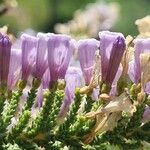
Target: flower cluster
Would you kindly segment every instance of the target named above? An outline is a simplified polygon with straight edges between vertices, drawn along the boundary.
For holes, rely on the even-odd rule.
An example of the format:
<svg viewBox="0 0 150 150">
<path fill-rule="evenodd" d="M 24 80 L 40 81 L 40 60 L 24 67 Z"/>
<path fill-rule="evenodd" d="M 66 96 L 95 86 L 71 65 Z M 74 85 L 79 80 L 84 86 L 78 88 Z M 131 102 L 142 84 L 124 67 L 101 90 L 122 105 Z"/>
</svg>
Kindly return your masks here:
<svg viewBox="0 0 150 150">
<path fill-rule="evenodd" d="M 121 149 L 137 149 L 142 147 L 142 141 L 150 143 L 150 137 L 148 133 L 150 132 L 150 107 L 149 109 L 150 78 L 149 74 L 150 68 L 150 38 L 127 38 L 121 33 L 106 31 L 99 32 L 99 39 L 87 39 L 76 41 L 67 35 L 48 33 L 38 33 L 35 37 L 27 34 L 22 34 L 20 38 L 21 44 L 17 50 L 7 35 L 0 34 L 0 149 L 39 149 L 43 148 L 48 149 L 95 149 L 107 148 L 112 145 L 117 146 Z M 73 55 L 77 49 L 78 55 L 78 60 L 74 60 Z M 76 67 L 71 65 L 76 63 Z"/>
</svg>

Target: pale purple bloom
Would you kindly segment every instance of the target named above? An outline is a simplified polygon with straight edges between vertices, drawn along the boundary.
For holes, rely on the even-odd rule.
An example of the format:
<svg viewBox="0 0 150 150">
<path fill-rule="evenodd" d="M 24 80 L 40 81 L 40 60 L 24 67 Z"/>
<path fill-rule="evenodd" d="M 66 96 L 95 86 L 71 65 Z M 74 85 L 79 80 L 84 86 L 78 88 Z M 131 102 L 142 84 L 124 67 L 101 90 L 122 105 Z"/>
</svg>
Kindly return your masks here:
<svg viewBox="0 0 150 150">
<path fill-rule="evenodd" d="M 40 87 L 38 88 L 37 99 L 38 106 L 41 107 L 42 105 L 43 100 L 44 96 L 44 94 L 43 94 L 45 89 L 48 89 L 49 88 L 50 78 L 50 73 L 49 68 L 47 68 L 42 78 Z"/>
<path fill-rule="evenodd" d="M 20 78 L 21 72 L 21 50 L 19 49 L 12 49 L 11 52 L 10 62 L 9 71 L 7 85 L 9 90 L 13 90 L 14 89 L 17 82 Z"/>
<path fill-rule="evenodd" d="M 150 121 L 150 107 L 148 105 L 145 109 L 142 120 L 143 123 Z"/>
<path fill-rule="evenodd" d="M 65 91 L 67 98 L 67 103 L 69 102 L 73 102 L 72 101 L 74 97 L 75 88 L 81 86 L 82 78 L 82 73 L 80 69 L 75 67 L 69 67 L 66 74 L 65 79 L 66 84 Z"/>
<path fill-rule="evenodd" d="M 12 46 L 13 49 L 21 49 L 22 40 L 19 38 L 15 40 Z M 30 28 L 26 29 L 23 31 L 23 33 L 31 36 L 36 36 L 36 32 L 34 30 Z M 19 32 L 18 36 L 21 36 L 22 34 L 22 30 L 21 32 Z"/>
<path fill-rule="evenodd" d="M 117 72 L 112 84 L 111 89 L 109 95 L 114 96 L 117 94 L 117 83 L 122 74 L 123 69 L 124 68 L 120 65 Z"/>
<path fill-rule="evenodd" d="M 140 59 L 140 55 L 143 53 L 150 53 L 150 39 L 146 39 L 138 38 L 140 39 L 136 39 L 134 42 L 135 46 L 134 45 L 135 53 L 134 58 L 130 63 L 129 61 L 129 66 L 128 73 L 131 80 L 133 82 L 137 84 L 139 81 L 141 77 L 141 70 Z M 147 94 L 150 94 L 150 83 L 149 81 L 146 85 L 146 88 L 144 89 Z"/>
<path fill-rule="evenodd" d="M 74 40 L 72 40 L 73 45 L 72 43 L 73 47 L 74 45 L 73 56 L 70 61 L 70 66 L 79 67 L 80 67 L 80 64 L 78 56 L 78 47 L 77 49 L 78 45 L 78 42 Z"/>
<path fill-rule="evenodd" d="M 141 38 L 137 39 L 134 41 L 135 47 L 134 45 L 135 53 L 135 58 L 131 64 L 129 65 L 131 65 L 129 69 L 130 69 L 129 72 L 129 76 L 130 76 L 132 81 L 136 83 L 138 83 L 139 80 L 141 76 L 140 61 L 140 54 L 148 52 L 150 53 L 150 39 L 141 39 L 143 38 L 139 39 Z"/>
<path fill-rule="evenodd" d="M 119 66 L 125 49 L 125 42 L 124 38 L 120 37 L 118 37 L 114 43 L 112 49 L 110 58 L 106 77 L 106 82 L 108 85 L 112 85 L 113 81 L 115 77 Z"/>
<path fill-rule="evenodd" d="M 82 73 L 80 69 L 78 68 L 73 67 L 69 67 L 66 74 L 65 79 L 66 83 L 65 92 L 65 96 L 64 101 L 61 108 L 60 117 L 64 116 L 67 111 L 68 111 L 69 107 L 73 100 L 75 95 L 75 90 L 76 88 L 81 86 L 82 77 Z"/>
<path fill-rule="evenodd" d="M 42 86 L 42 84 L 38 89 L 37 96 L 36 96 L 38 107 L 41 107 L 43 102 L 44 94 L 44 90 Z"/>
<path fill-rule="evenodd" d="M 8 36 L 0 34 L 0 84 L 6 86 L 7 84 L 8 75 L 9 71 L 10 60 L 11 50 L 11 45 L 12 45 L 10 40 Z"/>
<path fill-rule="evenodd" d="M 92 97 L 93 100 L 99 100 L 99 97 L 100 91 L 99 87 L 95 87 L 97 88 L 93 88 Z"/>
<path fill-rule="evenodd" d="M 88 39 L 84 40 L 80 40 L 78 43 L 78 48 L 79 56 L 80 64 L 84 77 L 86 86 L 87 84 L 88 86 L 91 80 L 92 75 L 92 71 L 95 59 L 95 54 L 96 50 L 98 50 L 99 45 L 99 41 L 98 41 L 95 39 Z"/>
<path fill-rule="evenodd" d="M 76 53 L 77 49 L 77 41 L 73 39 L 71 39 L 70 43 L 73 55 Z"/>
<path fill-rule="evenodd" d="M 20 38 L 19 38 L 15 40 L 12 46 L 12 49 L 21 49 L 21 44 L 22 42 Z"/>
<path fill-rule="evenodd" d="M 33 76 L 39 79 L 41 79 L 44 73 L 48 66 L 47 55 L 47 34 L 42 33 L 38 33 L 37 35 L 38 39 L 38 43 L 36 56 L 35 65 L 33 69 Z"/>
<path fill-rule="evenodd" d="M 100 50 L 101 60 L 102 74 L 102 78 L 103 82 L 111 86 L 112 83 L 114 79 L 121 61 L 125 48 L 125 40 L 123 34 L 115 32 L 103 31 L 99 33 L 100 41 Z"/>
<path fill-rule="evenodd" d="M 128 74 L 130 78 L 133 83 L 138 83 L 138 81 L 136 77 L 137 77 L 136 74 L 135 64 L 135 60 L 133 60 L 129 62 L 129 65 Z M 148 95 L 150 95 L 150 82 L 149 82 L 147 83 L 146 84 L 146 88 L 145 86 L 144 90 Z"/>
<path fill-rule="evenodd" d="M 69 63 L 73 52 L 74 47 L 70 37 L 66 35 L 56 34 L 49 34 L 48 39 L 48 61 L 50 72 L 51 79 L 51 83 L 55 82 L 58 79 L 64 79 Z"/>
<path fill-rule="evenodd" d="M 136 77 L 135 72 L 135 60 L 133 60 L 129 62 L 128 73 L 129 76 L 132 82 L 137 83 L 138 79 L 137 81 L 136 79 L 135 75 Z"/>
<path fill-rule="evenodd" d="M 147 82 L 145 89 L 145 91 L 149 96 L 150 94 L 150 82 Z"/>
<path fill-rule="evenodd" d="M 49 68 L 47 68 L 42 78 L 42 85 L 43 89 L 45 89 L 49 87 L 50 79 L 50 73 Z"/>
<path fill-rule="evenodd" d="M 25 34 L 24 33 L 21 37 L 22 41 L 22 78 L 21 76 L 22 80 L 27 80 L 31 72 L 31 70 L 35 62 L 35 59 L 37 51 L 38 42 L 38 38 Z"/>
</svg>

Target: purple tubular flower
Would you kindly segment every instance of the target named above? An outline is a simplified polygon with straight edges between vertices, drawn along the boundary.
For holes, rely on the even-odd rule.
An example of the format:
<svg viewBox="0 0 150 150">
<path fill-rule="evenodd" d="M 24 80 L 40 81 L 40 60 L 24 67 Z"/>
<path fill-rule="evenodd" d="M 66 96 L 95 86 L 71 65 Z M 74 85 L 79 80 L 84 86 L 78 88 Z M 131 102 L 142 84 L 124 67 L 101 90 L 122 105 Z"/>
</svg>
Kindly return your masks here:
<svg viewBox="0 0 150 150">
<path fill-rule="evenodd" d="M 128 74 L 130 79 L 131 79 L 132 82 L 137 83 L 138 80 L 136 79 L 135 70 L 135 60 L 133 60 L 129 62 Z"/>
<path fill-rule="evenodd" d="M 39 33 L 37 35 L 38 39 L 39 38 L 38 42 L 37 51 L 36 58 L 35 67 L 34 71 L 35 70 L 33 73 L 34 77 L 39 78 L 37 79 L 41 79 L 44 73 L 48 66 L 47 55 L 47 34 Z"/>
<path fill-rule="evenodd" d="M 150 94 L 150 82 L 147 82 L 146 86 L 145 91 L 149 96 Z"/>
<path fill-rule="evenodd" d="M 123 69 L 124 68 L 120 65 L 117 72 L 112 84 L 111 89 L 109 95 L 114 96 L 117 94 L 117 83 L 119 79 L 121 76 Z"/>
<path fill-rule="evenodd" d="M 13 90 L 14 89 L 17 82 L 20 78 L 21 72 L 21 50 L 19 49 L 12 49 L 11 52 L 10 63 L 11 65 L 9 67 L 9 72 L 8 77 L 7 86 L 9 90 Z"/>
<path fill-rule="evenodd" d="M 100 91 L 99 87 L 95 88 L 94 87 L 92 95 L 92 99 L 97 101 L 98 99 L 99 101 L 99 91 Z"/>
<path fill-rule="evenodd" d="M 42 78 L 42 85 L 43 89 L 47 89 L 49 87 L 50 79 L 50 73 L 49 68 L 47 68 Z"/>
<path fill-rule="evenodd" d="M 24 33 L 21 37 L 22 41 L 22 75 L 21 79 L 23 80 L 27 80 L 31 72 L 31 69 L 35 62 L 35 59 L 37 51 L 38 42 L 38 38 L 25 34 Z"/>
<path fill-rule="evenodd" d="M 44 98 L 44 94 L 43 94 L 45 89 L 49 88 L 50 78 L 50 73 L 49 68 L 47 68 L 41 80 L 41 84 L 39 88 L 38 87 L 37 100 L 38 106 L 41 107 L 42 105 L 43 100 Z"/>
<path fill-rule="evenodd" d="M 73 100 L 75 95 L 75 89 L 80 86 L 81 86 L 82 74 L 81 70 L 78 68 L 73 67 L 69 67 L 66 74 L 65 79 L 66 83 L 65 92 L 65 97 L 61 108 L 60 115 L 58 116 L 63 117 L 65 115 L 69 108 L 69 107 Z"/>
<path fill-rule="evenodd" d="M 148 105 L 145 109 L 145 110 L 143 114 L 142 122 L 145 123 L 149 121 L 150 121 L 150 107 Z"/>
<path fill-rule="evenodd" d="M 138 75 L 136 73 L 135 64 L 135 60 L 133 60 L 129 62 L 129 65 L 128 74 L 130 78 L 133 83 L 138 83 L 138 79 L 136 75 Z M 149 95 L 150 95 L 150 82 L 147 82 L 146 85 L 146 87 L 144 87 L 145 92 Z M 141 70 L 141 69 L 140 68 L 140 70 Z M 141 73 L 140 72 L 140 74 L 141 74 Z"/>
<path fill-rule="evenodd" d="M 84 77 L 86 86 L 87 85 L 89 85 L 92 75 L 92 71 L 94 63 L 95 58 L 95 54 L 96 50 L 98 50 L 99 45 L 99 41 L 98 41 L 95 39 L 87 39 L 85 40 L 80 40 L 78 43 L 78 48 L 79 56 L 80 64 Z"/>
<path fill-rule="evenodd" d="M 0 84 L 6 86 L 7 86 L 8 75 L 9 71 L 10 59 L 11 49 L 11 45 L 12 45 L 10 40 L 8 36 L 0 34 Z"/>
<path fill-rule="evenodd" d="M 70 59 L 72 55 L 74 46 L 72 44 L 71 39 L 70 37 L 66 35 L 56 34 L 49 34 L 48 39 L 48 63 L 50 71 L 51 83 L 57 81 L 57 79 L 64 79 L 66 73 L 70 60 Z"/>
<path fill-rule="evenodd" d="M 122 37 L 118 37 L 114 43 L 112 49 L 110 58 L 107 72 L 106 80 L 106 84 L 111 85 L 112 85 L 113 81 L 115 77 L 119 66 L 125 49 L 125 41 Z"/>
<path fill-rule="evenodd" d="M 134 45 L 135 53 L 135 58 L 134 69 L 133 67 L 135 74 L 135 78 L 134 80 L 136 84 L 139 80 L 141 76 L 140 61 L 140 54 L 148 52 L 150 52 L 150 38 L 148 39 L 144 39 L 140 38 L 142 39 L 137 39 L 134 41 L 135 47 Z"/>
<path fill-rule="evenodd" d="M 103 82 L 104 82 L 110 86 L 111 86 L 112 83 L 114 79 L 121 61 L 125 48 L 125 40 L 123 34 L 119 33 L 106 31 L 103 31 L 99 33 L 100 41 L 100 50 L 101 58 L 102 74 L 102 78 Z"/>
<path fill-rule="evenodd" d="M 39 108 L 43 106 L 42 105 L 44 97 L 44 90 L 42 86 L 42 85 L 38 88 L 37 97 L 36 95 L 37 101 L 37 103 Z"/>
</svg>

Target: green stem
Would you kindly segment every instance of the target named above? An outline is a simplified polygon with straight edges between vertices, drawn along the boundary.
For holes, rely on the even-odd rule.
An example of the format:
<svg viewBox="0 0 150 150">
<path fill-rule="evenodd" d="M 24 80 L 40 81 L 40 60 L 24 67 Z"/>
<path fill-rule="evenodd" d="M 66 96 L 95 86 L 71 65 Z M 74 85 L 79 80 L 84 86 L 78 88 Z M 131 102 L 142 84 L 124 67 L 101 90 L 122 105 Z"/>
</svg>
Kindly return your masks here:
<svg viewBox="0 0 150 150">
<path fill-rule="evenodd" d="M 5 99 L 5 95 L 3 94 L 4 93 L 0 94 L 0 117 L 2 117 L 2 114 L 4 106 Z"/>
<path fill-rule="evenodd" d="M 85 110 L 83 111 L 87 112 L 91 111 L 91 109 L 93 105 L 94 102 L 96 102 L 92 99 L 91 95 L 87 95 L 86 99 Z"/>
<path fill-rule="evenodd" d="M 23 115 L 20 116 L 22 117 L 20 117 L 18 122 L 14 128 L 12 128 L 12 130 L 10 134 L 8 134 L 7 139 L 15 140 L 13 139 L 17 138 L 18 135 L 22 133 L 22 132 L 25 127 L 25 126 L 28 122 L 31 115 L 31 112 L 27 110 L 25 111 L 24 111 Z"/>
<path fill-rule="evenodd" d="M 72 105 L 70 110 L 68 114 L 65 122 L 61 125 L 60 125 L 58 133 L 61 135 L 65 135 L 64 136 L 70 131 L 68 131 L 71 124 L 72 124 L 76 121 L 77 117 L 78 110 L 82 99 L 82 96 L 80 95 L 80 91 L 81 90 L 77 89 L 75 95 L 74 103 Z"/>
<path fill-rule="evenodd" d="M 4 123 L 2 118 L 2 114 L 4 107 L 5 104 L 4 103 L 6 98 L 5 97 L 4 93 L 1 93 L 0 98 L 0 141 L 3 136 L 3 132 L 4 128 L 3 127 Z"/>
<path fill-rule="evenodd" d="M 14 128 L 13 129 L 11 134 L 14 135 L 15 138 L 17 134 L 18 135 L 21 134 L 24 128 L 25 128 L 29 121 L 31 115 L 31 111 L 30 113 L 33 104 L 34 104 L 35 99 L 37 95 L 36 92 L 37 94 L 37 90 L 40 84 L 40 81 L 37 79 L 33 79 L 32 86 L 32 87 L 29 93 L 28 92 L 28 96 L 24 107 L 22 111 L 22 113 L 18 120 L 18 122 Z"/>
<path fill-rule="evenodd" d="M 58 90 L 55 95 L 54 104 L 53 102 L 52 109 L 49 114 L 48 118 L 47 129 L 50 131 L 56 124 L 57 117 L 60 110 L 60 109 L 64 95 L 64 92 L 60 90 Z"/>
<path fill-rule="evenodd" d="M 9 105 L 5 112 L 4 112 L 2 117 L 4 125 L 5 131 L 6 129 L 6 127 L 11 123 L 11 119 L 14 115 L 14 114 L 16 111 L 16 109 L 18 105 L 20 98 L 22 94 L 22 90 L 18 90 L 18 91 L 12 93 L 12 97 Z"/>
<path fill-rule="evenodd" d="M 45 99 L 44 99 L 45 101 L 41 111 L 35 119 L 35 120 L 32 121 L 31 126 L 27 127 L 27 136 L 33 137 L 37 135 L 39 133 L 37 132 L 43 131 L 41 132 L 45 131 L 47 124 L 46 125 L 48 118 L 49 112 L 51 111 L 53 102 L 54 102 L 55 93 L 54 91 L 52 92 L 48 91 L 45 95 Z"/>
</svg>

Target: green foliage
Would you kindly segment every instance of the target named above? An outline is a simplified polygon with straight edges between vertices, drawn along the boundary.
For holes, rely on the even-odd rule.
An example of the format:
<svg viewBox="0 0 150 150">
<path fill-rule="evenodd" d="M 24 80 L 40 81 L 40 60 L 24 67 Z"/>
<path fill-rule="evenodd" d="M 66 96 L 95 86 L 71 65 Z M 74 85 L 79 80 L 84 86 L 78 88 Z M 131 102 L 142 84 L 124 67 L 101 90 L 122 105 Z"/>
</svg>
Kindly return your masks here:
<svg viewBox="0 0 150 150">
<path fill-rule="evenodd" d="M 89 119 L 85 117 L 85 112 L 90 112 L 94 110 L 96 104 L 102 107 L 107 104 L 93 102 L 90 95 L 86 95 L 80 94 L 80 89 L 76 89 L 74 101 L 71 106 L 67 115 L 62 124 L 58 124 L 58 116 L 64 96 L 64 90 L 60 90 L 58 89 L 54 90 L 50 89 L 45 92 L 43 105 L 35 118 L 32 117 L 31 109 L 34 104 L 37 93 L 37 82 L 34 82 L 30 91 L 28 94 L 27 100 L 23 107 L 21 114 L 17 114 L 19 115 L 17 123 L 9 132 L 8 127 L 11 123 L 11 119 L 15 116 L 18 104 L 23 91 L 19 88 L 18 91 L 13 92 L 10 100 L 8 103 L 6 108 L 2 107 L 1 125 L 0 142 L 0 149 L 9 150 L 26 150 L 30 149 L 35 150 L 40 150 L 40 148 L 44 148 L 47 150 L 61 150 L 65 149 L 74 150 L 112 150 L 110 149 L 119 150 L 137 150 L 142 147 L 143 141 L 150 143 L 150 122 L 148 122 L 143 125 L 141 123 L 142 118 L 145 107 L 144 103 L 136 105 L 136 111 L 131 115 L 126 112 L 122 112 L 121 118 L 118 122 L 116 127 L 112 130 L 109 130 L 96 135 L 91 142 L 85 142 L 88 137 L 91 133 L 94 127 L 97 122 L 96 118 Z M 133 89 L 136 89 L 136 86 L 131 86 L 130 90 L 129 95 L 133 102 L 136 102 L 135 96 L 137 98 L 138 90 L 134 91 Z M 85 110 L 78 112 L 84 96 L 86 99 L 86 105 Z M 6 99 L 5 94 L 3 94 L 3 98 L 1 95 L 1 101 Z"/>
<path fill-rule="evenodd" d="M 94 101 L 91 96 L 91 95 L 88 94 L 86 97 L 86 99 L 85 110 L 83 111 L 88 112 L 91 110 L 91 109 L 93 105 Z"/>
<path fill-rule="evenodd" d="M 16 91 L 12 93 L 12 97 L 10 103 L 7 107 L 7 108 L 4 112 L 2 118 L 4 126 L 5 129 L 9 124 L 10 126 L 11 120 L 11 119 L 14 115 L 14 114 L 16 111 L 16 109 L 18 105 L 18 103 L 22 94 L 22 90 L 19 89 L 16 93 Z"/>
</svg>

